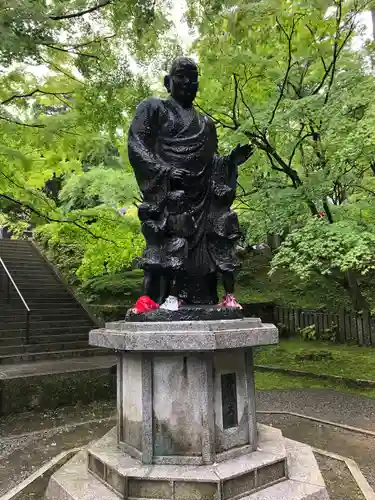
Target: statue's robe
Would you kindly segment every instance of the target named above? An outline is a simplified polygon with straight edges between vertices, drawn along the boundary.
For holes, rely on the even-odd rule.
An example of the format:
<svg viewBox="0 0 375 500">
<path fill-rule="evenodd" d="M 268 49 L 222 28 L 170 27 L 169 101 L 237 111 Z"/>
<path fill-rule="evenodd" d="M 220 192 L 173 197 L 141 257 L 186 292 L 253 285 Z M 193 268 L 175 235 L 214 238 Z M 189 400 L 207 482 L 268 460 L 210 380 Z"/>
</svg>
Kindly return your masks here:
<svg viewBox="0 0 375 500">
<path fill-rule="evenodd" d="M 195 109 L 185 109 L 171 97 L 167 99 L 151 98 L 143 101 L 138 107 L 128 135 L 128 155 L 146 206 L 152 208 L 153 220 L 157 222 L 157 227 L 165 227 L 165 237 L 161 240 L 150 236 L 150 223 L 143 220 L 144 233 L 146 240 L 146 249 L 141 260 L 141 267 L 146 270 L 160 270 L 161 274 L 170 272 L 179 273 L 184 281 L 185 295 L 190 302 L 205 303 L 217 303 L 215 274 L 219 270 L 223 271 L 234 270 L 236 264 L 230 265 L 233 243 L 228 243 L 233 235 L 238 232 L 238 224 L 228 223 L 223 225 L 224 219 L 228 219 L 230 205 L 235 191 L 236 169 L 232 167 L 228 158 L 222 158 L 217 155 L 217 138 L 215 126 L 212 120 Z M 184 173 L 181 181 L 173 180 L 172 174 L 176 168 Z M 159 248 L 155 252 L 155 241 L 159 241 Z M 195 291 L 185 291 L 194 284 Z M 218 248 L 221 240 L 226 246 Z"/>
</svg>

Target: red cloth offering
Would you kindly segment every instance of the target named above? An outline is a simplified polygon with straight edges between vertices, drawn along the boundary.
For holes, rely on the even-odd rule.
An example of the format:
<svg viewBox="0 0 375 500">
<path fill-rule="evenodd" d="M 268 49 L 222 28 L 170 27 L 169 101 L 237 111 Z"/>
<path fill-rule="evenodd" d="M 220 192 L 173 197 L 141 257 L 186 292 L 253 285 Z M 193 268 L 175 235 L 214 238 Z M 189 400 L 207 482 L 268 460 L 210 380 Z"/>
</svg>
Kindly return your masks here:
<svg viewBox="0 0 375 500">
<path fill-rule="evenodd" d="M 133 309 L 136 314 L 139 314 L 154 310 L 159 308 L 159 305 L 150 298 L 151 297 L 145 296 L 141 296 L 137 301 Z"/>
</svg>

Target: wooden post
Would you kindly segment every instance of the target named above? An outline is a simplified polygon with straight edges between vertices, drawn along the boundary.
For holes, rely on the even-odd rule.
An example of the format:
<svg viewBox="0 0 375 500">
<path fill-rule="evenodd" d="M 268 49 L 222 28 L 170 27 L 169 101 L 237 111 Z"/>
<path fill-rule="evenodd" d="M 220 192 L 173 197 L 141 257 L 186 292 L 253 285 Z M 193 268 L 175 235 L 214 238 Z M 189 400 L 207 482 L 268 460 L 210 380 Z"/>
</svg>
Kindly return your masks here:
<svg viewBox="0 0 375 500">
<path fill-rule="evenodd" d="M 343 308 L 340 312 L 339 325 L 339 341 L 344 344 L 345 342 L 346 337 L 345 332 L 346 327 L 345 322 L 345 311 Z"/>
</svg>

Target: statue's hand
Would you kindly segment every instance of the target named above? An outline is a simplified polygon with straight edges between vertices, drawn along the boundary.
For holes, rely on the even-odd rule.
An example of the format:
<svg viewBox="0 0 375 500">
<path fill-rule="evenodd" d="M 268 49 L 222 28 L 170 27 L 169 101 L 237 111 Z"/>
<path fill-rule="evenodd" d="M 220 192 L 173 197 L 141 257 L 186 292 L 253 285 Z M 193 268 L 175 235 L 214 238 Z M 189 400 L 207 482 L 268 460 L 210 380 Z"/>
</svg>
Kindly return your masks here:
<svg viewBox="0 0 375 500">
<path fill-rule="evenodd" d="M 230 159 L 232 163 L 236 166 L 242 165 L 244 163 L 251 157 L 254 151 L 254 147 L 250 144 L 242 145 L 238 144 L 232 151 L 230 154 Z"/>
<path fill-rule="evenodd" d="M 183 170 L 176 168 L 172 168 L 170 172 L 170 179 L 174 181 L 182 181 L 186 175 L 186 174 Z"/>
</svg>

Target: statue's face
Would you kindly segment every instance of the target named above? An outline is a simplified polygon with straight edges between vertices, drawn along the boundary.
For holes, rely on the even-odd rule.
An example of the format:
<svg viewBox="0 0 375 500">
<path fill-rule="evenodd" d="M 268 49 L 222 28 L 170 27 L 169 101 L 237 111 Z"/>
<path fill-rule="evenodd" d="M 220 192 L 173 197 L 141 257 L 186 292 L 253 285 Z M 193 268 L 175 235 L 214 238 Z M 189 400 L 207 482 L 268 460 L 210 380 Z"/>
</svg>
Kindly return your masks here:
<svg viewBox="0 0 375 500">
<path fill-rule="evenodd" d="M 169 90 L 173 98 L 182 104 L 187 106 L 192 104 L 196 96 L 198 88 L 198 70 L 196 66 L 191 64 L 180 62 L 171 74 L 169 80 Z"/>
</svg>

